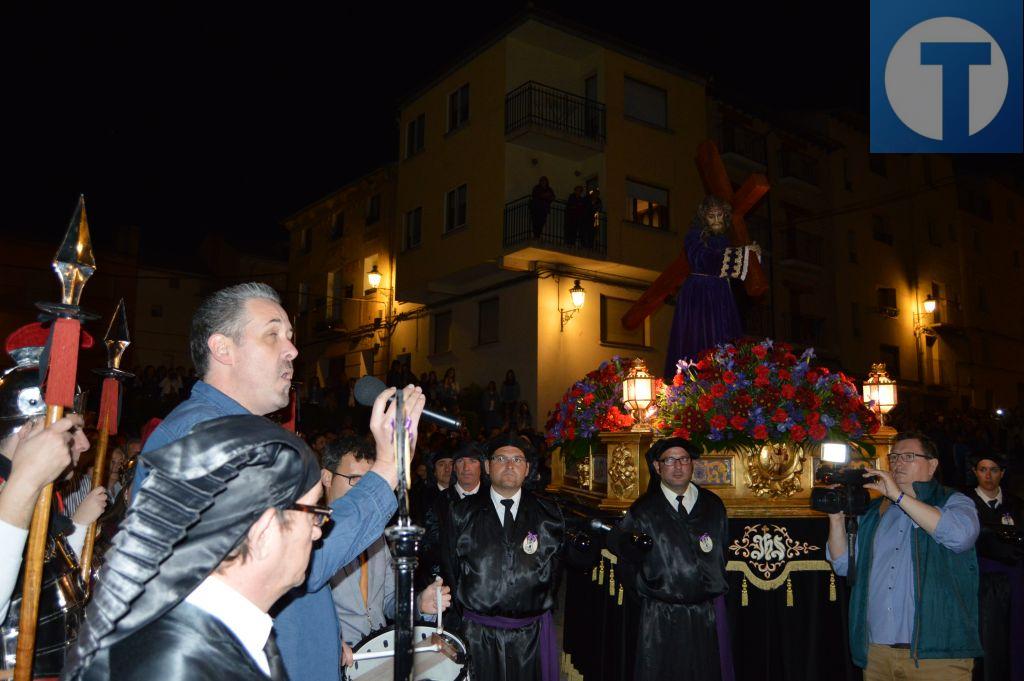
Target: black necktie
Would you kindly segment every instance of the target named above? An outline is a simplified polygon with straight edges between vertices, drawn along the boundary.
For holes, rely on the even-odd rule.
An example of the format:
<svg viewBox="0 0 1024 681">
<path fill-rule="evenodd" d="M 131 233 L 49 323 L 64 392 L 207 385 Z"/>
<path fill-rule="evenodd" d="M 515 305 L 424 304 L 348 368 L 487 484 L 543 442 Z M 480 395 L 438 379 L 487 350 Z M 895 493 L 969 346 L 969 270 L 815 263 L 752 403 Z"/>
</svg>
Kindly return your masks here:
<svg viewBox="0 0 1024 681">
<path fill-rule="evenodd" d="M 677 509 L 678 513 L 682 516 L 687 516 L 688 514 L 684 506 L 682 501 L 683 499 L 683 495 L 676 495 L 677 505 Z"/>
<path fill-rule="evenodd" d="M 998 504 L 998 500 L 996 499 L 989 499 L 987 503 L 992 509 L 996 509 L 996 508 Z"/>
<path fill-rule="evenodd" d="M 511 499 L 504 499 L 500 502 L 505 508 L 503 522 L 506 540 L 511 542 L 513 534 L 514 518 L 512 512 L 512 507 L 515 501 Z"/>
<path fill-rule="evenodd" d="M 283 666 L 279 649 L 276 643 L 276 638 L 272 629 L 264 647 L 264 653 L 266 654 L 270 671 L 270 678 L 274 681 L 286 681 L 287 676 Z"/>
</svg>

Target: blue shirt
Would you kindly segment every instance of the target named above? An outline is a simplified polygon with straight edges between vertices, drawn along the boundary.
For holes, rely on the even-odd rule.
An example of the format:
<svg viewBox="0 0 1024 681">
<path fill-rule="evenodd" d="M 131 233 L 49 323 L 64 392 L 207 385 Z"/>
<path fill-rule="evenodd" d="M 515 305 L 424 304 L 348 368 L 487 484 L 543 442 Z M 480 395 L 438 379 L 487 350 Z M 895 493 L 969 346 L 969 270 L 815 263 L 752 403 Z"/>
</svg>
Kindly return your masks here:
<svg viewBox="0 0 1024 681">
<path fill-rule="evenodd" d="M 197 381 L 193 387 L 189 398 L 175 407 L 161 423 L 157 426 L 146 440 L 142 453 L 156 450 L 185 436 L 199 423 L 229 415 L 246 415 L 250 413 L 245 407 L 212 386 L 202 381 Z M 131 495 L 133 500 L 144 479 L 148 476 L 149 471 L 140 458 L 137 462 L 135 476 L 131 491 Z"/>
<path fill-rule="evenodd" d="M 912 532 L 917 526 L 901 508 L 892 505 L 880 518 L 874 541 L 868 587 L 867 623 L 870 644 L 902 644 L 911 642 L 914 628 L 915 596 Z M 935 541 L 956 553 L 961 553 L 973 547 L 980 528 L 974 503 L 963 494 L 953 493 L 941 509 L 941 517 L 932 536 Z M 833 560 L 826 546 L 826 553 L 837 576 L 847 575 L 849 561 L 848 552 Z"/>
<path fill-rule="evenodd" d="M 291 681 L 337 681 L 340 677 L 341 646 L 339 624 L 335 613 L 329 582 L 332 576 L 381 536 L 387 522 L 397 509 L 395 495 L 386 481 L 375 473 L 367 473 L 352 490 L 332 504 L 334 521 L 312 553 L 307 582 L 282 598 L 271 613 L 275 618 L 274 628 L 283 663 Z M 197 380 L 188 400 L 178 405 L 148 438 L 143 451 L 156 450 L 188 434 L 199 423 L 224 416 L 250 414 L 242 405 L 208 384 Z M 148 473 L 139 461 L 132 491 L 133 497 Z"/>
</svg>

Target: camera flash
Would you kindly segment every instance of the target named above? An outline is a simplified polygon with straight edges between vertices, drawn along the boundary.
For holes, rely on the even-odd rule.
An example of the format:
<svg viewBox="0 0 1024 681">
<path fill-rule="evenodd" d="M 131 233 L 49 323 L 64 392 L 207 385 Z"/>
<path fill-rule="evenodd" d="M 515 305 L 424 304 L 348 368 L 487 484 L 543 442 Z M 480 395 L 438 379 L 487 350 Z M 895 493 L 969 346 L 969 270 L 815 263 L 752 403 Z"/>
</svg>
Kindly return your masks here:
<svg viewBox="0 0 1024 681">
<path fill-rule="evenodd" d="M 822 444 L 821 455 L 822 461 L 833 463 L 845 463 L 847 460 L 847 445 L 841 443 L 827 442 Z"/>
</svg>

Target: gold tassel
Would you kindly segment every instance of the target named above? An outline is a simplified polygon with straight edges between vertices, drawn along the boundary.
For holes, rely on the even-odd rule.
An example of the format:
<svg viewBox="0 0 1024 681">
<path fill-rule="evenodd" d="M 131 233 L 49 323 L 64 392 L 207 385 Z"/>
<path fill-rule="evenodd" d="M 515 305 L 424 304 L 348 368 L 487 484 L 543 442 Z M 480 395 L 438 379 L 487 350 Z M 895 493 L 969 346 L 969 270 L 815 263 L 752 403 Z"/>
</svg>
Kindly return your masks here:
<svg viewBox="0 0 1024 681">
<path fill-rule="evenodd" d="M 610 567 L 609 580 L 609 596 L 614 597 L 615 595 L 615 579 L 614 566 Z"/>
<path fill-rule="evenodd" d="M 837 598 L 835 575 L 834 573 L 830 572 L 829 577 L 829 599 L 831 602 L 835 602 Z"/>
<path fill-rule="evenodd" d="M 791 577 L 787 577 L 786 584 L 787 591 L 786 596 L 786 607 L 793 607 L 794 605 L 793 593 Z"/>
<path fill-rule="evenodd" d="M 597 580 L 597 570 L 598 570 L 597 566 L 594 566 L 592 570 L 592 582 L 596 582 Z"/>
<path fill-rule="evenodd" d="M 748 606 L 748 583 L 745 575 L 742 580 L 741 589 L 741 606 L 745 607 Z"/>
<path fill-rule="evenodd" d="M 617 603 L 620 607 L 623 603 L 623 593 L 624 593 L 622 585 L 620 584 L 619 586 L 617 599 Z"/>
<path fill-rule="evenodd" d="M 603 586 L 604 582 L 605 563 L 603 558 L 602 558 L 599 565 L 598 574 L 598 584 Z"/>
</svg>

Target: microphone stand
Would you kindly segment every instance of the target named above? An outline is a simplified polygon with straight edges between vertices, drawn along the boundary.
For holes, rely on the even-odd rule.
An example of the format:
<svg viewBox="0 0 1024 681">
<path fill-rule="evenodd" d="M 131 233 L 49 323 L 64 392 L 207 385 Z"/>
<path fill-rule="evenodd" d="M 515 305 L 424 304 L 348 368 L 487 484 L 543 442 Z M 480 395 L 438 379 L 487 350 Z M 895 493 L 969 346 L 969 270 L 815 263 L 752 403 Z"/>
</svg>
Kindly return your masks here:
<svg viewBox="0 0 1024 681">
<path fill-rule="evenodd" d="M 410 681 L 413 672 L 414 616 L 414 574 L 418 561 L 417 555 L 424 529 L 413 524 L 409 516 L 407 489 L 408 460 L 406 422 L 403 394 L 400 389 L 395 396 L 395 446 L 398 475 L 397 493 L 398 499 L 397 523 L 384 532 L 394 559 L 395 583 L 395 620 L 394 681 Z"/>
</svg>

